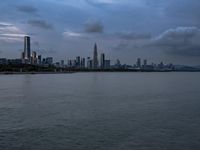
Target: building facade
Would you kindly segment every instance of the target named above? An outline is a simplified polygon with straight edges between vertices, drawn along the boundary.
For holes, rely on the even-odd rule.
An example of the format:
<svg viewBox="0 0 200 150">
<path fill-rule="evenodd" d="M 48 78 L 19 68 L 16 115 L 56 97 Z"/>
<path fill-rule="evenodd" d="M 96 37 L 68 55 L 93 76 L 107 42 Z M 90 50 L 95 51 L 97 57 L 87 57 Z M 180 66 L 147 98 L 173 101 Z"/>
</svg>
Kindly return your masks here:
<svg viewBox="0 0 200 150">
<path fill-rule="evenodd" d="M 102 53 L 100 59 L 100 65 L 101 69 L 105 69 L 105 55 L 106 54 Z"/>
<path fill-rule="evenodd" d="M 29 36 L 25 36 L 24 39 L 24 54 L 23 52 L 24 59 L 30 63 L 31 57 L 31 48 L 30 37 Z"/>
<path fill-rule="evenodd" d="M 97 44 L 95 43 L 93 57 L 93 69 L 98 69 L 98 55 L 97 48 Z"/>
</svg>

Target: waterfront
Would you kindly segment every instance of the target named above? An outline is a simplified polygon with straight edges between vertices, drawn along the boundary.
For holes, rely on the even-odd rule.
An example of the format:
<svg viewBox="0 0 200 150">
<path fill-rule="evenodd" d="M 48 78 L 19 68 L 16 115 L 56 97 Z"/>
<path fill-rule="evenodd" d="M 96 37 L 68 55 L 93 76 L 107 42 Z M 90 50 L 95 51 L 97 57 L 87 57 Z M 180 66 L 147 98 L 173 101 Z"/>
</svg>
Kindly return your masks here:
<svg viewBox="0 0 200 150">
<path fill-rule="evenodd" d="M 23 149 L 36 150 L 52 150 L 56 149 L 61 150 L 123 150 L 141 150 L 148 149 L 152 150 L 159 149 L 182 150 L 195 150 L 200 148 L 200 131 L 199 127 L 200 123 L 200 79 L 200 73 L 186 73 L 170 72 L 168 73 L 90 73 L 27 75 L 0 75 L 0 82 L 0 149 L 5 150 L 19 150 Z"/>
</svg>

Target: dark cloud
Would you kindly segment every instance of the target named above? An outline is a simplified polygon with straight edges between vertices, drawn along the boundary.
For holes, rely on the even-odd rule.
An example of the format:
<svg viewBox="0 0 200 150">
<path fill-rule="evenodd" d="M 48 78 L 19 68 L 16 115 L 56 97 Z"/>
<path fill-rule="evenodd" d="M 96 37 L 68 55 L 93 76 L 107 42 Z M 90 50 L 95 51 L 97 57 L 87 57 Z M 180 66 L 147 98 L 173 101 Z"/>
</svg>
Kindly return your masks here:
<svg viewBox="0 0 200 150">
<path fill-rule="evenodd" d="M 36 27 L 48 30 L 49 29 L 53 29 L 53 26 L 45 21 L 46 20 L 30 20 L 29 19 L 28 24 L 34 27 Z"/>
<path fill-rule="evenodd" d="M 127 34 L 130 36 L 123 36 L 119 37 L 127 40 L 122 40 L 118 45 L 113 48 L 114 50 L 123 51 L 137 51 L 150 50 L 153 52 L 159 51 L 172 56 L 174 55 L 179 56 L 184 56 L 188 57 L 195 56 L 200 56 L 200 42 L 199 44 L 200 38 L 200 29 L 196 27 L 178 27 L 174 29 L 170 29 L 160 34 L 159 36 L 150 38 L 150 36 L 146 36 L 149 34 L 139 34 L 138 36 L 134 34 Z"/>
<path fill-rule="evenodd" d="M 87 21 L 85 24 L 85 32 L 90 33 L 102 33 L 104 29 L 104 28 L 103 24 L 99 21 Z"/>
<path fill-rule="evenodd" d="M 22 6 L 18 6 L 16 7 L 18 11 L 19 11 L 30 14 L 34 14 L 38 11 L 37 10 L 35 7 L 28 5 L 24 5 Z"/>
<path fill-rule="evenodd" d="M 200 29 L 196 27 L 177 27 L 179 28 L 171 29 L 170 29 L 166 31 L 156 38 L 155 38 L 151 44 L 151 46 L 164 51 L 170 54 L 173 54 L 185 56 L 200 56 L 200 42 L 199 44 L 200 36 Z"/>
</svg>

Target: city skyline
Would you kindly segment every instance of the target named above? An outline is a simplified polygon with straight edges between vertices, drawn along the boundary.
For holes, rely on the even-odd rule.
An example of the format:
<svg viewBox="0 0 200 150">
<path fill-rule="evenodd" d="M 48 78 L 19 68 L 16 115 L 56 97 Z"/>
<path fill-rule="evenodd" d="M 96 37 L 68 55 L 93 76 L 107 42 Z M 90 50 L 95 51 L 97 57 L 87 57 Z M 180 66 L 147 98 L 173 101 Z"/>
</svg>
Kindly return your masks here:
<svg viewBox="0 0 200 150">
<path fill-rule="evenodd" d="M 132 65 L 139 56 L 157 63 L 161 61 L 187 65 L 200 65 L 200 27 L 198 19 L 199 9 L 200 3 L 195 0 L 171 0 L 167 1 L 163 0 L 156 1 L 138 0 L 79 0 L 77 3 L 72 0 L 64 1 L 48 0 L 42 0 L 39 2 L 34 2 L 30 0 L 22 0 L 16 1 L 12 0 L 8 0 L 1 3 L 0 8 L 0 56 L 8 58 L 15 58 L 22 49 L 21 43 L 25 35 L 31 36 L 32 40 L 32 50 L 44 55 L 53 55 L 56 61 L 67 58 L 72 58 L 79 55 L 86 57 L 92 53 L 91 47 L 96 41 L 101 49 L 111 60 L 119 59 L 123 62 Z M 3 13 L 8 9 L 8 13 Z"/>
<path fill-rule="evenodd" d="M 162 61 L 158 64 L 153 62 L 149 63 L 147 59 L 145 59 L 137 58 L 136 62 L 132 64 L 128 64 L 120 63 L 122 62 L 118 59 L 113 63 L 109 58 L 108 60 L 105 53 L 99 53 L 97 43 L 94 44 L 93 52 L 93 56 L 92 57 L 88 56 L 87 59 L 81 56 L 80 55 L 75 57 L 75 59 L 71 59 L 65 60 L 55 61 L 53 56 L 44 57 L 43 55 L 39 54 L 35 51 L 32 51 L 31 44 L 31 37 L 29 36 L 24 36 L 24 44 L 23 42 L 24 47 L 23 51 L 21 53 L 21 58 L 10 59 L 4 58 L 0 58 L 0 65 L 5 65 L 3 66 L 10 65 L 15 65 L 19 66 L 23 65 L 28 66 L 28 65 L 32 66 L 48 68 L 50 67 L 66 69 L 97 70 L 115 70 L 115 69 L 135 71 L 168 71 L 187 70 L 199 70 L 199 66 L 195 66 L 191 67 L 182 65 L 181 66 L 172 64 L 173 63 L 163 63 L 163 61 Z"/>
<path fill-rule="evenodd" d="M 62 66 L 66 65 L 69 67 L 75 66 L 84 68 L 97 69 L 101 69 L 110 68 L 111 65 L 117 65 L 115 64 L 122 65 L 120 60 L 118 59 L 113 60 L 116 62 L 111 62 L 111 60 L 106 60 L 105 53 L 101 52 L 102 53 L 98 53 L 98 49 L 96 41 L 94 44 L 93 55 L 93 57 L 88 56 L 87 59 L 87 63 L 85 58 L 77 55 L 75 59 L 68 59 L 70 58 L 63 60 L 55 61 L 53 56 L 47 56 L 46 58 L 37 52 L 37 50 L 35 51 L 32 50 L 31 45 L 31 37 L 26 35 L 22 38 L 24 39 L 23 43 L 24 47 L 21 53 L 21 58 L 17 58 L 17 57 L 12 59 L 8 58 L 0 58 L 2 60 L 8 59 L 9 60 L 14 62 L 16 61 L 18 65 L 20 59 L 22 64 L 32 64 L 36 65 L 37 64 L 39 65 L 43 63 L 43 64 L 47 64 L 46 63 L 50 65 L 53 64 L 62 64 Z M 141 62 L 141 58 L 137 58 L 137 60 L 136 62 L 133 66 L 140 68 L 141 68 L 142 64 Z M 144 66 L 148 65 L 147 63 L 147 59 L 144 59 L 144 63 L 143 64 Z M 132 64 L 128 64 L 124 63 L 123 65 L 132 66 L 132 65 Z M 151 64 L 154 64 L 152 61 Z M 1 61 L 4 62 L 3 65 L 5 62 L 5 61 Z M 162 60 L 161 63 L 163 63 Z"/>
</svg>

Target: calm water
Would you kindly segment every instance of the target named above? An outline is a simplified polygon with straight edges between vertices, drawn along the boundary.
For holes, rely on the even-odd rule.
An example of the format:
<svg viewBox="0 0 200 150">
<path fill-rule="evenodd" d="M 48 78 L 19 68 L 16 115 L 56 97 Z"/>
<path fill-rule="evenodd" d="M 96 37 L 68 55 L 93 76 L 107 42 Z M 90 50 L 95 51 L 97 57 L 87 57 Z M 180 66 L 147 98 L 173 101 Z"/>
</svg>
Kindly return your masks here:
<svg viewBox="0 0 200 150">
<path fill-rule="evenodd" d="M 161 150 L 200 150 L 200 73 L 77 73 L 75 74 L 43 75 L 0 75 L 0 150 Z"/>
</svg>

